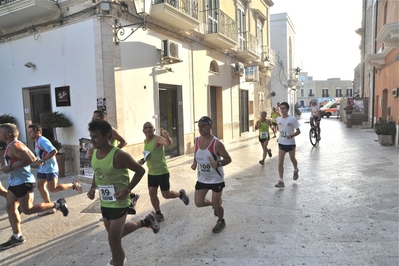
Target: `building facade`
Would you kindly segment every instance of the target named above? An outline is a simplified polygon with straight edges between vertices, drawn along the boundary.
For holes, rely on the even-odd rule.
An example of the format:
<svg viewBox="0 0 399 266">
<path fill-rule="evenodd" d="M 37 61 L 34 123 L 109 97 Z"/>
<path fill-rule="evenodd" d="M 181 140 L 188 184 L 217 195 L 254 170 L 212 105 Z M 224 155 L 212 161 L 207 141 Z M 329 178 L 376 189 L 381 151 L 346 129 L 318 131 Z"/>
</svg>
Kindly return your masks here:
<svg viewBox="0 0 399 266">
<path fill-rule="evenodd" d="M 0 2 L 0 89 L 0 113 L 10 114 L 16 118 L 21 132 L 20 139 L 33 148 L 33 144 L 26 136 L 27 125 L 40 122 L 41 113 L 52 111 L 62 112 L 72 121 L 73 127 L 57 130 L 58 138 L 69 150 L 67 171 L 75 173 L 79 172 L 79 139 L 88 136 L 87 125 L 96 109 L 106 110 L 110 124 L 118 129 L 128 142 L 126 149 L 135 158 L 142 158 L 143 140 L 142 125 L 147 121 L 154 123 L 158 133 L 160 127 L 168 129 L 174 144 L 165 151 L 169 157 L 193 153 L 193 141 L 198 132 L 194 122 L 206 114 L 214 120 L 213 133 L 222 140 L 234 139 L 250 131 L 259 111 L 271 106 L 271 71 L 274 66 L 274 52 L 271 48 L 270 37 L 270 7 L 274 4 L 269 0 L 252 1 L 184 0 L 177 1 L 161 0 L 148 1 L 150 9 L 141 14 L 132 1 L 59 1 L 37 0 L 34 4 L 26 0 L 8 0 Z"/>
<path fill-rule="evenodd" d="M 360 78 L 361 93 L 370 97 L 370 111 L 369 118 L 372 125 L 380 118 L 386 119 L 390 118 L 396 121 L 398 133 L 399 128 L 398 124 L 399 120 L 399 80 L 398 76 L 399 70 L 399 2 L 392 0 L 385 0 L 381 1 L 371 0 L 363 0 L 363 10 L 362 27 L 357 31 L 362 37 L 360 48 L 361 50 L 361 80 Z M 396 145 L 398 145 L 398 134 L 396 134 Z"/>
</svg>

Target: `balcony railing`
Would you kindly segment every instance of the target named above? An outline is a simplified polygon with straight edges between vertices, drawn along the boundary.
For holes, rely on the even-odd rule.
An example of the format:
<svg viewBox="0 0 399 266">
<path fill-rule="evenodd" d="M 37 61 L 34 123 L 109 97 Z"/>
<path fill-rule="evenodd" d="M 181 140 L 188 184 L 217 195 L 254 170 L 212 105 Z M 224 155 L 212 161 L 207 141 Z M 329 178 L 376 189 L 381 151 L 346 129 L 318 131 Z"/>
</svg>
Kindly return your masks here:
<svg viewBox="0 0 399 266">
<path fill-rule="evenodd" d="M 9 3 L 17 1 L 18 0 L 0 0 L 0 6 L 3 5 L 5 5 Z"/>
<path fill-rule="evenodd" d="M 251 33 L 247 31 L 243 33 L 244 41 L 240 41 L 240 47 L 239 47 L 241 51 L 249 51 L 258 55 L 261 56 L 258 52 L 257 49 L 258 45 L 258 41 L 256 37 Z"/>
<path fill-rule="evenodd" d="M 207 24 L 206 25 L 205 33 L 210 34 L 217 33 L 222 34 L 234 41 L 237 42 L 238 38 L 237 29 L 237 24 L 235 20 L 230 17 L 218 8 L 216 9 L 212 9 L 203 11 L 205 14 L 203 23 Z"/>
<path fill-rule="evenodd" d="M 262 46 L 261 49 L 262 50 L 261 59 L 263 61 L 270 61 L 268 62 L 272 65 L 275 65 L 275 51 L 268 46 Z"/>
<path fill-rule="evenodd" d="M 309 93 L 308 95 L 309 97 L 313 97 L 315 95 L 313 93 Z"/>
<path fill-rule="evenodd" d="M 194 18 L 198 20 L 198 0 L 154 0 L 153 6 L 154 5 L 166 3 L 170 5 L 184 13 L 189 15 Z"/>
</svg>

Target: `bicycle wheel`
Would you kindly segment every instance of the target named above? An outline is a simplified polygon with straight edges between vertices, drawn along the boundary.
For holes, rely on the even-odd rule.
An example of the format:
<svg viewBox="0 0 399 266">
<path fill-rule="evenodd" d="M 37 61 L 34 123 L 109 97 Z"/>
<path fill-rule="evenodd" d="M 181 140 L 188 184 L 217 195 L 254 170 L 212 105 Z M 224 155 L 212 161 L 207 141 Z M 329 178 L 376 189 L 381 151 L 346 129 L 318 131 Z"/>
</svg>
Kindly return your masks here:
<svg viewBox="0 0 399 266">
<path fill-rule="evenodd" d="M 317 140 L 317 133 L 315 128 L 311 128 L 309 132 L 309 136 L 311 144 L 314 146 L 316 146 L 318 141 Z"/>
</svg>

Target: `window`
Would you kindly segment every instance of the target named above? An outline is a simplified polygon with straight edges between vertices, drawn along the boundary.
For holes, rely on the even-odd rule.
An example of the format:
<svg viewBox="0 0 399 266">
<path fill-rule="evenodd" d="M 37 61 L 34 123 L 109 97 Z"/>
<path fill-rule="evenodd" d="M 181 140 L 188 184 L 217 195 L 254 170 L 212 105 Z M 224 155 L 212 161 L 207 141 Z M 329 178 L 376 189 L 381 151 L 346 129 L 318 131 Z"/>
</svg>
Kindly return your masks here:
<svg viewBox="0 0 399 266">
<path fill-rule="evenodd" d="M 311 97 L 315 95 L 313 95 L 313 90 L 311 89 L 309 89 L 309 95 L 307 96 Z"/>
<path fill-rule="evenodd" d="M 353 93 L 353 91 L 352 87 L 347 87 L 346 89 L 346 93 L 347 97 L 352 97 Z"/>
<path fill-rule="evenodd" d="M 248 49 L 245 47 L 247 46 L 246 41 L 246 30 L 245 15 L 245 11 L 243 7 L 239 6 L 237 10 L 237 19 L 238 33 L 239 47 L 241 51 Z"/>
<path fill-rule="evenodd" d="M 219 0 L 209 0 L 208 3 L 207 13 L 208 21 L 207 19 L 208 29 L 208 33 L 217 33 L 219 30 L 218 25 L 219 21 L 218 20 L 218 16 Z"/>
<path fill-rule="evenodd" d="M 328 90 L 327 88 L 323 88 L 322 93 L 322 97 L 329 97 Z"/>
<path fill-rule="evenodd" d="M 342 97 L 342 92 L 341 87 L 336 87 L 336 96 L 334 97 Z"/>
<path fill-rule="evenodd" d="M 257 46 L 257 52 L 258 52 L 260 56 L 263 51 L 262 52 L 263 42 L 263 30 L 262 23 L 258 21 L 257 25 L 257 29 L 256 34 L 258 48 Z"/>
<path fill-rule="evenodd" d="M 301 97 L 304 97 L 304 89 L 301 89 Z"/>
</svg>

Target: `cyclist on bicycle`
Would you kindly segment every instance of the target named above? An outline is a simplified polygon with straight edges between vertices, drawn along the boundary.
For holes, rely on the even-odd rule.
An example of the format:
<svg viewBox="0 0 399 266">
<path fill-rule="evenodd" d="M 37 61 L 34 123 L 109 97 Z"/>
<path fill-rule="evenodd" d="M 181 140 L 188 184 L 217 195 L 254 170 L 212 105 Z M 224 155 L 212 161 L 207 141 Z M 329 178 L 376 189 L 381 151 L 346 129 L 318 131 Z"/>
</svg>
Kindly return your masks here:
<svg viewBox="0 0 399 266">
<path fill-rule="evenodd" d="M 316 123 L 318 131 L 318 135 L 317 140 L 319 140 L 321 139 L 320 134 L 321 136 L 320 120 L 321 122 L 321 111 L 317 104 L 317 100 L 315 99 L 314 98 L 311 102 L 311 110 L 310 123 L 313 128 L 315 126 L 314 123 L 314 122 Z"/>
</svg>

